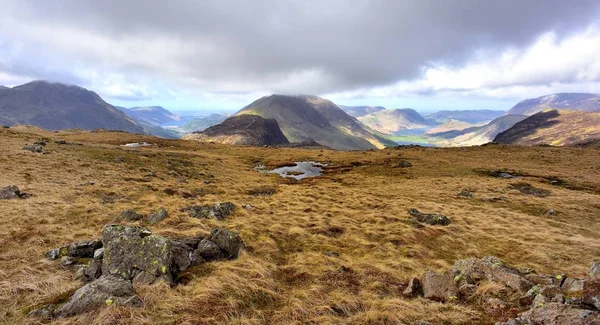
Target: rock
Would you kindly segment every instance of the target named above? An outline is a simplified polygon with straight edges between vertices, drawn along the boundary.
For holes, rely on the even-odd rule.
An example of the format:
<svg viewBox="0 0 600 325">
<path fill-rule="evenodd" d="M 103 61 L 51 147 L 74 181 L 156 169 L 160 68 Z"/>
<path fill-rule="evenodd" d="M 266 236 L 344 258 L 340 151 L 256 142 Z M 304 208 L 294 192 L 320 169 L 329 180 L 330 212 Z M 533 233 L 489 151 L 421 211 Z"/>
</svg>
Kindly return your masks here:
<svg viewBox="0 0 600 325">
<path fill-rule="evenodd" d="M 324 251 L 323 254 L 330 257 L 338 257 L 341 255 L 338 252 L 334 251 Z"/>
<path fill-rule="evenodd" d="M 43 146 L 39 144 L 35 144 L 31 145 L 26 145 L 21 149 L 29 151 L 36 153 L 41 153 L 43 150 Z"/>
<path fill-rule="evenodd" d="M 122 211 L 117 215 L 116 220 L 127 221 L 133 222 L 138 221 L 144 218 L 144 216 L 135 212 L 135 211 L 131 209 L 127 209 Z"/>
<path fill-rule="evenodd" d="M 27 198 L 31 196 L 30 194 L 26 193 L 22 193 L 18 187 L 14 185 L 9 185 L 11 186 L 7 186 L 0 190 L 0 200 L 5 199 L 12 199 Z"/>
<path fill-rule="evenodd" d="M 421 280 L 423 295 L 424 298 L 436 301 L 443 302 L 456 299 L 457 297 L 458 290 L 452 274 L 448 272 L 444 273 L 438 273 L 430 270 L 425 272 Z"/>
<path fill-rule="evenodd" d="M 537 285 L 550 285 L 554 284 L 554 277 L 541 275 L 535 274 L 528 274 L 523 276 L 525 278 L 533 283 Z"/>
<path fill-rule="evenodd" d="M 401 160 L 399 161 L 397 166 L 400 168 L 408 168 L 412 167 L 412 164 L 409 162 L 405 160 Z"/>
<path fill-rule="evenodd" d="M 207 261 L 215 260 L 225 257 L 220 247 L 211 241 L 204 238 L 199 244 L 197 249 L 192 253 L 194 257 L 192 259 L 196 260 L 200 257 Z"/>
<path fill-rule="evenodd" d="M 98 240 L 93 241 L 87 241 L 75 242 L 63 247 L 53 249 L 47 252 L 44 256 L 48 259 L 54 260 L 62 257 L 67 256 L 79 258 L 92 258 L 96 250 L 102 247 L 102 242 Z"/>
<path fill-rule="evenodd" d="M 484 302 L 483 307 L 484 311 L 489 314 L 497 314 L 507 310 L 510 308 L 507 302 L 497 298 L 489 298 Z"/>
<path fill-rule="evenodd" d="M 591 267 L 589 272 L 584 281 L 583 290 L 583 302 L 588 305 L 593 306 L 597 309 L 600 309 L 600 262 L 595 262 Z"/>
<path fill-rule="evenodd" d="M 474 195 L 471 190 L 466 189 L 462 189 L 457 195 L 458 197 L 469 198 L 473 198 L 474 196 Z"/>
<path fill-rule="evenodd" d="M 508 287 L 525 294 L 534 284 L 519 274 L 518 270 L 507 265 L 502 261 L 496 257 L 492 256 L 488 256 L 481 259 L 470 259 L 458 260 L 453 267 L 452 271 L 459 285 L 466 283 L 471 284 L 476 284 L 485 279 L 495 282 L 501 283 Z"/>
<path fill-rule="evenodd" d="M 205 205 L 201 206 L 195 205 L 185 208 L 181 211 L 185 211 L 189 213 L 190 217 L 197 218 L 206 218 L 204 219 L 213 218 L 218 220 L 222 220 L 233 212 L 234 208 L 233 204 L 229 202 L 225 202 L 214 205 Z"/>
<path fill-rule="evenodd" d="M 428 224 L 433 225 L 439 225 L 446 226 L 450 224 L 450 219 L 446 216 L 439 214 L 428 214 L 419 212 L 417 209 L 413 208 L 409 209 L 409 214 L 414 217 L 417 221 Z"/>
<path fill-rule="evenodd" d="M 584 280 L 580 279 L 572 278 L 566 278 L 560 288 L 561 288 L 562 292 L 568 296 L 581 294 L 583 291 L 584 284 Z"/>
<path fill-rule="evenodd" d="M 102 259 L 104 255 L 104 248 L 100 248 L 96 250 L 95 250 L 93 255 L 93 259 L 97 260 L 98 259 Z"/>
<path fill-rule="evenodd" d="M 68 256 L 63 256 L 61 259 L 60 266 L 64 268 L 67 268 L 73 266 L 77 263 L 77 260 L 75 258 Z"/>
<path fill-rule="evenodd" d="M 546 213 L 546 215 L 551 216 L 556 216 L 556 214 L 557 214 L 555 210 L 551 209 L 549 209 Z"/>
<path fill-rule="evenodd" d="M 533 302 L 533 306 L 537 306 L 542 305 L 549 302 L 556 302 L 563 303 L 565 298 L 563 298 L 559 287 L 552 285 L 546 285 L 548 286 L 543 286 L 539 289 L 539 293 L 536 294 Z"/>
<path fill-rule="evenodd" d="M 499 176 L 497 177 L 502 178 L 508 179 L 512 178 L 514 178 L 516 177 L 508 173 L 504 172 L 501 173 L 497 175 Z"/>
<path fill-rule="evenodd" d="M 413 325 L 430 325 L 432 324 L 428 322 L 423 320 L 417 320 L 410 324 Z"/>
<path fill-rule="evenodd" d="M 115 305 L 140 307 L 144 303 L 135 293 L 131 282 L 115 276 L 105 275 L 98 279 L 85 285 L 74 293 L 68 301 L 57 309 L 52 313 L 54 317 L 61 318 L 67 317 L 95 310 L 102 307 Z"/>
<path fill-rule="evenodd" d="M 165 280 L 169 283 L 173 283 L 173 264 L 171 252 L 172 242 L 165 237 L 154 235 L 147 229 L 137 226 L 113 225 L 105 226 L 102 236 L 102 241 L 104 245 L 104 255 L 102 269 L 102 275 L 113 275 L 127 280 L 131 280 L 135 283 L 148 284 L 161 280 Z"/>
<path fill-rule="evenodd" d="M 49 304 L 40 308 L 33 310 L 27 314 L 28 317 L 37 318 L 44 320 L 48 320 L 52 319 L 53 315 L 53 311 L 59 306 L 56 304 Z"/>
<path fill-rule="evenodd" d="M 576 308 L 567 304 L 551 303 L 547 303 L 540 306 L 535 306 L 529 310 L 520 314 L 520 316 L 516 318 L 503 323 L 497 323 L 497 325 L 566 325 L 595 325 L 600 324 L 600 312 L 589 310 Z"/>
<path fill-rule="evenodd" d="M 238 257 L 241 251 L 245 246 L 245 244 L 237 233 L 224 229 L 212 229 L 210 235 L 209 240 L 214 243 L 222 250 L 226 257 L 230 259 L 234 259 Z"/>
<path fill-rule="evenodd" d="M 169 217 L 167 210 L 163 208 L 161 208 L 161 209 L 153 213 L 148 216 L 147 220 L 149 224 L 153 225 Z"/>
<path fill-rule="evenodd" d="M 468 300 L 469 299 L 475 295 L 477 290 L 477 286 L 472 284 L 464 284 L 459 287 L 458 292 L 458 298 L 462 301 Z"/>
<path fill-rule="evenodd" d="M 103 260 L 101 259 L 92 259 L 87 266 L 83 268 L 83 275 L 82 280 L 86 282 L 89 282 L 94 280 L 98 278 L 102 275 L 102 268 Z"/>
<path fill-rule="evenodd" d="M 419 279 L 417 278 L 411 278 L 409 281 L 407 288 L 402 292 L 403 296 L 412 298 L 415 297 L 423 295 L 423 291 L 421 283 Z"/>
</svg>

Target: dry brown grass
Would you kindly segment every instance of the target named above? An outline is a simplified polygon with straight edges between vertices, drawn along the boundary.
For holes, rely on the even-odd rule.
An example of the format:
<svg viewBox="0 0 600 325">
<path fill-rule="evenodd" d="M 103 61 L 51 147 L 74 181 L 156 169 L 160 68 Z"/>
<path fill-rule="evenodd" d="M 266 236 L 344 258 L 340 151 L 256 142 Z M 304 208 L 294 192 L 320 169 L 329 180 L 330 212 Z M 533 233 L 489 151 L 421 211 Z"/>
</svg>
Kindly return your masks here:
<svg viewBox="0 0 600 325">
<path fill-rule="evenodd" d="M 150 228 L 158 234 L 182 236 L 208 232 L 212 226 L 225 227 L 239 232 L 249 248 L 238 260 L 209 263 L 185 272 L 184 283 L 172 289 L 161 283 L 136 289 L 145 302 L 144 308 L 113 308 L 53 322 L 57 324 L 407 324 L 421 318 L 436 324 L 489 323 L 493 321 L 473 305 L 441 304 L 419 299 L 405 299 L 400 295 L 409 278 L 430 269 L 442 270 L 451 266 L 456 259 L 495 255 L 514 265 L 533 268 L 544 273 L 583 276 L 592 261 L 600 256 L 600 167 L 600 149 L 485 146 L 487 147 L 443 149 L 417 148 L 359 152 L 342 152 L 295 149 L 249 148 L 160 139 L 122 133 L 48 132 L 24 127 L 0 130 L 0 186 L 13 184 L 34 195 L 30 199 L 0 202 L 0 324 L 30 324 L 36 321 L 24 316 L 30 309 L 50 301 L 60 301 L 81 284 L 71 280 L 72 272 L 42 258 L 45 250 L 74 241 L 97 238 L 103 225 L 113 221 L 118 212 L 129 207 L 145 214 L 164 206 L 172 217 Z M 297 182 L 253 170 L 258 163 L 271 167 L 302 160 L 329 162 L 325 176 Z M 240 207 L 225 221 L 192 219 L 178 210 L 184 206 L 230 201 Z M 528 175 L 519 180 L 551 192 L 547 197 L 528 196 L 509 186 L 516 181 L 482 175 L 481 170 L 509 169 Z M 447 227 L 416 227 L 406 212 L 413 207 L 421 211 L 447 214 L 453 222 Z M 48 144 L 43 155 L 20 150 L 23 145 L 44 137 L 82 143 L 78 145 Z M 123 150 L 118 144 L 148 140 L 158 146 Z M 561 178 L 571 187 L 549 185 L 547 177 Z M 191 198 L 164 193 L 166 188 L 197 195 Z M 474 198 L 456 197 L 464 187 L 474 190 Z M 252 195 L 257 188 L 277 189 L 270 195 Z M 479 289 L 496 296 L 500 289 L 490 285 Z M 401 159 L 411 162 L 412 168 L 396 168 Z M 558 212 L 553 216 L 544 214 L 549 208 Z M 484 200 L 504 196 L 508 201 Z M 254 209 L 240 208 L 249 203 Z"/>
</svg>

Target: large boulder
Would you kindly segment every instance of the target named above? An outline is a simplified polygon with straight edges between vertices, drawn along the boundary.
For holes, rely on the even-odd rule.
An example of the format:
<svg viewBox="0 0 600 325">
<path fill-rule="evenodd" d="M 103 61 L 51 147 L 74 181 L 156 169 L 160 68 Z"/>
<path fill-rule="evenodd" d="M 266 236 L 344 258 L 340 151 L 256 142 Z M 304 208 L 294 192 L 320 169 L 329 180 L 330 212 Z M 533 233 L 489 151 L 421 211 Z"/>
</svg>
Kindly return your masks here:
<svg viewBox="0 0 600 325">
<path fill-rule="evenodd" d="M 52 313 L 54 317 L 63 318 L 91 311 L 104 306 L 118 305 L 125 306 L 140 306 L 144 303 L 135 293 L 131 282 L 122 278 L 108 275 L 104 275 L 96 280 L 85 285 L 76 291 L 69 300 L 58 308 Z"/>
<path fill-rule="evenodd" d="M 424 298 L 436 301 L 443 302 L 449 301 L 457 299 L 458 289 L 457 285 L 455 282 L 453 274 L 449 272 L 439 273 L 430 270 L 425 272 L 421 280 L 422 289 Z"/>
<path fill-rule="evenodd" d="M 455 278 L 459 284 L 477 284 L 482 280 L 486 280 L 504 284 L 505 286 L 525 294 L 534 284 L 522 276 L 518 270 L 506 264 L 495 256 L 489 256 L 481 259 L 472 259 L 458 260 L 455 264 L 452 269 Z"/>
<path fill-rule="evenodd" d="M 154 235 L 147 229 L 137 226 L 113 225 L 105 226 L 102 236 L 102 241 L 104 245 L 104 255 L 102 269 L 102 275 L 113 275 L 127 280 L 131 280 L 135 283 L 149 284 L 161 279 L 170 283 L 173 282 L 172 257 L 171 251 L 172 245 L 171 240 L 161 236 Z"/>
<path fill-rule="evenodd" d="M 245 244 L 237 233 L 230 231 L 226 229 L 220 229 L 212 229 L 210 235 L 208 239 L 219 247 L 227 258 L 234 259 L 238 257 L 241 251 L 245 246 Z"/>
<path fill-rule="evenodd" d="M 593 306 L 597 309 L 600 309 L 600 262 L 595 262 L 591 267 L 589 272 L 584 282 L 583 289 L 583 300 L 587 305 Z"/>
<path fill-rule="evenodd" d="M 210 218 L 220 220 L 224 219 L 232 213 L 235 207 L 231 202 L 227 202 L 223 203 L 219 203 L 214 205 L 201 205 L 203 206 L 193 205 L 181 210 L 189 213 L 190 217 L 204 219 L 208 219 Z"/>
</svg>

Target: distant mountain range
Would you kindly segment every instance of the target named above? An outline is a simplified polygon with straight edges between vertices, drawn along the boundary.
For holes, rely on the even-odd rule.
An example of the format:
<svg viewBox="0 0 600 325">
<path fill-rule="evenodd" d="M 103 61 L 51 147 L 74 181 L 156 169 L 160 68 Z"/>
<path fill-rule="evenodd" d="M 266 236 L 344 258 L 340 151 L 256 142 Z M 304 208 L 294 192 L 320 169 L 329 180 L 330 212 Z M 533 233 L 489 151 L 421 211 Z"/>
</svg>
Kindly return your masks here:
<svg viewBox="0 0 600 325">
<path fill-rule="evenodd" d="M 133 108 L 116 107 L 127 115 L 135 119 L 135 120 L 142 121 L 148 124 L 156 126 L 160 126 L 167 123 L 172 122 L 178 121 L 182 118 L 177 115 L 172 113 L 164 108 L 160 106 L 149 106 L 147 107 L 131 107 Z"/>
<path fill-rule="evenodd" d="M 386 134 L 393 134 L 401 130 L 423 128 L 428 126 L 429 124 L 418 112 L 412 109 L 384 109 L 359 117 L 358 120 L 373 129 Z"/>
<path fill-rule="evenodd" d="M 183 131 L 189 133 L 193 132 L 202 131 L 212 126 L 220 123 L 227 119 L 228 115 L 222 114 L 212 114 L 205 116 L 201 117 L 197 117 L 187 122 L 181 127 Z"/>
<path fill-rule="evenodd" d="M 546 110 L 535 114 L 517 123 L 509 129 L 500 133 L 495 137 L 494 142 L 508 144 L 531 145 L 539 145 L 544 144 L 561 146 L 578 144 L 600 139 L 600 112 L 590 112 L 574 110 Z"/>
<path fill-rule="evenodd" d="M 103 128 L 101 129 L 119 130 L 134 133 L 149 133 L 144 128 L 137 124 L 130 118 L 113 106 L 107 103 L 95 93 L 81 87 L 41 81 L 35 81 L 17 87 L 0 89 L 0 123 L 7 125 L 28 124 L 51 130 L 76 128 L 89 130 Z"/>
<path fill-rule="evenodd" d="M 356 117 L 356 118 L 360 117 L 383 110 L 385 110 L 385 107 L 379 106 L 350 106 L 338 105 L 339 107 L 351 116 Z"/>
<path fill-rule="evenodd" d="M 502 132 L 511 128 L 512 126 L 526 118 L 524 115 L 506 115 L 496 119 L 485 125 L 467 128 L 462 130 L 457 130 L 427 135 L 431 142 L 439 146 L 468 146 L 481 145 L 487 143 L 492 142 L 497 135 Z"/>
<path fill-rule="evenodd" d="M 582 93 L 558 93 L 532 99 L 528 99 L 520 102 L 509 110 L 506 114 L 534 115 L 533 114 L 549 109 L 564 109 L 584 111 L 590 112 L 595 111 L 600 111 L 600 95 L 596 94 Z"/>
<path fill-rule="evenodd" d="M 493 120 L 506 114 L 506 111 L 498 110 L 458 110 L 452 111 L 444 110 L 431 114 L 427 115 L 423 118 L 430 120 L 440 123 L 445 123 L 451 120 L 455 120 L 469 123 L 474 124 L 478 124 L 482 122 L 488 122 Z"/>
<path fill-rule="evenodd" d="M 357 120 L 345 112 L 331 101 L 315 96 L 300 96 L 273 95 L 262 97 L 241 110 L 235 115 L 258 115 L 264 118 L 276 120 L 284 134 L 290 142 L 305 142 L 311 140 L 328 147 L 340 150 L 358 150 L 380 148 L 394 145 L 394 142 L 369 131 Z"/>
</svg>

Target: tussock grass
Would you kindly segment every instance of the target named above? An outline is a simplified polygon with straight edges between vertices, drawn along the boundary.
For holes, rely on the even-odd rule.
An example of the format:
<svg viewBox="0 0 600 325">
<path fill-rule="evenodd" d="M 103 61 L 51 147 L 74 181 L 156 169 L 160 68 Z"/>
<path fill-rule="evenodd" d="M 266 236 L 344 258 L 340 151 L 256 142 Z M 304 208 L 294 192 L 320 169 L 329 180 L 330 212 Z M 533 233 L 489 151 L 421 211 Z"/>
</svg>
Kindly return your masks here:
<svg viewBox="0 0 600 325">
<path fill-rule="evenodd" d="M 34 196 L 26 200 L 0 201 L 0 324 L 31 324 L 37 321 L 25 317 L 26 312 L 44 303 L 60 300 L 82 284 L 72 281 L 72 272 L 42 258 L 47 250 L 73 241 L 97 238 L 104 224 L 112 222 L 119 211 L 130 208 L 146 215 L 165 206 L 171 218 L 150 227 L 155 233 L 172 236 L 206 235 L 212 227 L 223 227 L 238 231 L 249 247 L 238 260 L 209 263 L 185 271 L 180 285 L 172 289 L 163 284 L 135 288 L 144 301 L 144 308 L 109 308 L 64 320 L 55 320 L 54 324 L 407 324 L 420 318 L 436 324 L 494 323 L 478 306 L 437 303 L 420 299 L 404 299 L 401 294 L 409 279 L 429 269 L 446 270 L 456 259 L 496 255 L 512 265 L 535 268 L 538 272 L 583 277 L 591 262 L 600 255 L 599 193 L 586 189 L 600 188 L 600 149 L 491 146 L 453 149 L 410 148 L 352 152 L 282 148 L 251 148 L 163 139 L 113 132 L 50 132 L 22 127 L 0 130 L 0 186 L 14 184 Z M 329 163 L 323 177 L 295 181 L 253 170 L 258 163 L 270 167 L 308 160 Z M 239 208 L 224 221 L 191 218 L 179 209 L 194 204 L 210 204 L 231 201 Z M 447 227 L 431 226 L 419 227 L 407 213 L 410 208 L 447 215 L 453 222 Z M 20 150 L 24 144 L 44 137 L 83 144 L 62 146 L 50 141 L 43 155 Z M 545 197 L 525 195 L 509 187 L 514 182 L 523 182 L 552 193 Z M 519 170 L 520 180 L 497 178 L 480 170 Z M 502 297 L 503 289 L 492 284 L 478 288 L 484 297 Z M 128 150 L 119 144 L 145 141 L 156 145 Z M 548 177 L 563 179 L 570 187 L 550 184 Z M 476 195 L 472 198 L 456 197 L 465 187 Z M 395 168 L 400 158 L 411 162 L 411 168 Z M 264 189 L 277 189 L 272 195 L 254 195 Z M 545 215 L 548 209 L 557 210 L 557 215 Z M 482 200 L 500 197 L 504 200 Z"/>
</svg>

